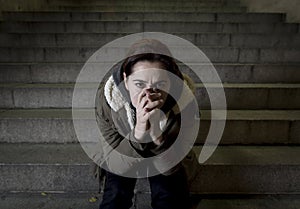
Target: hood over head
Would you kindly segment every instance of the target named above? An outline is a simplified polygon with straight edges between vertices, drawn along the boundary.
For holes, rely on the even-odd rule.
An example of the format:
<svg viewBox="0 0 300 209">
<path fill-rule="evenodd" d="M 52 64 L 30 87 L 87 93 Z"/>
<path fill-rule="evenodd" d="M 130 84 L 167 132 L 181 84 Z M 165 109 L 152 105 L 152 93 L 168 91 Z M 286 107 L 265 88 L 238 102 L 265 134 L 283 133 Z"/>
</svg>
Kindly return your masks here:
<svg viewBox="0 0 300 209">
<path fill-rule="evenodd" d="M 123 80 L 123 73 L 126 67 L 127 61 L 132 58 L 137 62 L 143 60 L 148 60 L 150 55 L 158 55 L 169 61 L 171 66 L 175 66 L 169 71 L 176 75 L 181 79 L 179 80 L 184 80 L 189 87 L 193 86 L 191 79 L 186 79 L 180 71 L 175 61 L 172 57 L 172 55 L 168 47 L 159 41 L 154 39 L 142 39 L 132 45 L 128 51 L 126 59 L 114 65 L 113 70 L 113 74 L 108 80 L 105 86 L 105 90 L 104 91 L 106 99 L 108 103 L 114 111 L 119 111 L 123 106 L 127 112 L 128 118 L 132 117 L 131 112 L 136 109 L 132 105 L 130 99 L 129 93 L 125 87 Z M 178 98 L 173 98 L 169 95 L 166 102 L 162 109 L 162 110 L 166 112 L 175 107 L 177 102 L 187 105 L 192 100 L 191 95 L 184 91 L 184 88 L 182 88 L 182 83 L 176 83 L 176 90 L 182 89 L 182 91 Z M 133 126 L 134 122 L 130 121 L 130 126 Z M 155 61 L 160 61 L 158 60 L 152 60 Z M 139 57 L 136 59 L 134 58 Z"/>
</svg>

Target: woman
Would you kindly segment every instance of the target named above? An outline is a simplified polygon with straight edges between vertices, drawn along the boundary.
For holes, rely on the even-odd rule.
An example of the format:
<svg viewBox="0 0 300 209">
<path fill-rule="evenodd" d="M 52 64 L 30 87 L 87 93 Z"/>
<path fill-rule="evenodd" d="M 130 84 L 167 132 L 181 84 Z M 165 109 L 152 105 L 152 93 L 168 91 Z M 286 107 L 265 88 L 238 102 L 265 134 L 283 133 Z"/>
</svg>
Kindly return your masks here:
<svg viewBox="0 0 300 209">
<path fill-rule="evenodd" d="M 177 100 L 183 101 L 183 106 L 187 112 L 193 112 L 196 108 L 196 103 L 190 95 L 182 93 L 183 84 L 171 78 L 170 74 L 174 75 L 181 81 L 185 80 L 181 72 L 180 72 L 176 63 L 171 57 L 171 54 L 167 47 L 160 42 L 152 39 L 143 39 L 132 46 L 129 52 L 129 56 L 121 64 L 116 66 L 113 73 L 99 90 L 96 99 L 96 117 L 101 132 L 108 146 L 119 153 L 130 157 L 149 158 L 160 154 L 169 149 L 176 141 L 182 126 L 186 125 L 187 129 L 186 132 L 190 132 L 189 128 L 195 131 L 194 114 L 184 119 L 182 116 L 182 110 L 178 110 Z M 148 177 L 151 191 L 151 205 L 153 209 L 188 209 L 190 206 L 187 176 L 187 172 L 181 161 L 169 167 L 168 165 L 161 167 L 153 165 L 150 169 L 164 170 L 156 175 L 152 175 Z M 120 174 L 123 172 L 128 174 L 132 170 L 142 172 L 143 168 L 128 164 L 121 158 L 116 157 L 113 159 L 106 157 L 105 164 L 106 167 L 105 176 L 104 194 L 100 209 L 129 209 L 132 205 L 132 201 L 136 179 Z M 188 160 L 194 160 L 194 156 L 190 154 Z M 115 170 L 120 168 L 121 172 Z M 178 97 L 174 96 L 177 92 Z M 109 156 L 108 152 L 103 151 Z M 104 149 L 108 148 L 103 145 Z"/>
</svg>

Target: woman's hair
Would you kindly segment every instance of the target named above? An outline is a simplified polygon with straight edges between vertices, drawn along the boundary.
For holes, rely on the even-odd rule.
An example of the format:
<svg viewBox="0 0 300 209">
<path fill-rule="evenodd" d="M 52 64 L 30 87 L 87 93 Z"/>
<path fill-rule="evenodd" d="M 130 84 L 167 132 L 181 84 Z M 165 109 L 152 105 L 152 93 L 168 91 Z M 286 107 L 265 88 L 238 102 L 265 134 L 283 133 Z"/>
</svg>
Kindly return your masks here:
<svg viewBox="0 0 300 209">
<path fill-rule="evenodd" d="M 122 65 L 121 70 L 122 68 L 121 72 L 122 74 L 125 73 L 127 77 L 128 76 L 132 74 L 132 71 L 133 67 L 136 63 L 141 61 L 158 62 L 162 65 L 163 69 L 168 71 L 174 74 L 180 78 L 182 81 L 183 77 L 183 76 L 180 71 L 178 67 L 178 66 L 173 58 L 166 55 L 160 54 L 149 53 L 145 53 L 143 54 L 139 54 L 131 56 L 125 59 Z M 123 77 L 123 75 L 121 75 L 122 77 Z M 122 78 L 123 81 L 124 78 Z"/>
<path fill-rule="evenodd" d="M 129 77 L 132 73 L 133 66 L 137 63 L 141 61 L 158 62 L 163 65 L 162 66 L 163 70 L 165 70 L 174 74 L 180 78 L 178 79 L 170 79 L 172 80 L 170 88 L 170 92 L 172 96 L 169 94 L 166 101 L 164 105 L 161 109 L 166 112 L 176 104 L 176 101 L 180 98 L 173 97 L 174 95 L 178 95 L 179 96 L 178 92 L 179 88 L 181 91 L 182 87 L 184 78 L 177 64 L 173 58 L 166 55 L 151 53 L 145 53 L 143 54 L 139 54 L 131 56 L 125 59 L 122 64 L 121 67 L 120 73 L 121 73 L 120 77 L 123 82 L 124 78 L 123 73 L 127 74 L 125 75 Z"/>
<path fill-rule="evenodd" d="M 113 78 L 121 92 L 129 102 L 130 98 L 128 92 L 125 87 L 124 82 L 124 74 L 129 77 L 132 73 L 133 67 L 137 62 L 141 61 L 158 62 L 162 64 L 162 68 L 167 71 L 172 73 L 180 79 L 172 79 L 170 89 L 169 96 L 168 94 L 167 99 L 162 108 L 163 111 L 167 111 L 168 109 L 173 107 L 179 99 L 178 93 L 182 89 L 184 77 L 180 71 L 178 66 L 170 51 L 166 45 L 159 41 L 154 39 L 141 39 L 132 45 L 129 50 L 125 59 L 114 66 L 115 70 L 113 74 Z M 172 96 L 177 95 L 174 97 Z"/>
</svg>

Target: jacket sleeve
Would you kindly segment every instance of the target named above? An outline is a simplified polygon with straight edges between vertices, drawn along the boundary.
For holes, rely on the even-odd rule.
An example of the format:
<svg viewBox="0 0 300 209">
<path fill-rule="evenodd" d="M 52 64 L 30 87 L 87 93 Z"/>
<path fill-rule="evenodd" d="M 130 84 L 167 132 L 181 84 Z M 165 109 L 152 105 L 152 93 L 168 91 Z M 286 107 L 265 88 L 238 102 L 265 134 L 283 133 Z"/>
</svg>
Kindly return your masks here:
<svg viewBox="0 0 300 209">
<path fill-rule="evenodd" d="M 179 166 L 178 165 L 174 167 L 173 166 L 175 163 L 184 160 L 183 162 L 189 162 L 189 160 L 185 160 L 186 155 L 190 156 L 191 150 L 194 144 L 194 142 L 197 137 L 199 129 L 199 122 L 200 124 L 199 118 L 195 117 L 195 113 L 196 103 L 192 102 L 180 113 L 182 113 L 180 118 L 175 117 L 174 123 L 170 125 L 170 129 L 164 134 L 165 142 L 161 146 L 163 147 L 157 147 L 151 150 L 156 154 L 161 154 L 159 159 L 154 162 L 155 167 L 166 175 L 172 174 Z M 172 168 L 166 171 L 165 168 Z"/>
<path fill-rule="evenodd" d="M 95 111 L 97 123 L 102 137 L 99 139 L 103 150 L 102 151 L 103 155 L 102 159 L 102 163 L 105 162 L 108 167 L 112 170 L 115 168 L 121 169 L 123 167 L 124 172 L 132 166 L 136 161 L 127 160 L 130 158 L 140 159 L 144 157 L 143 153 L 146 148 L 146 144 L 138 143 L 134 137 L 133 130 L 128 133 L 127 136 L 123 136 L 118 130 L 115 125 L 111 115 L 111 109 L 104 96 L 103 89 L 100 88 L 96 95 L 96 111 Z"/>
</svg>

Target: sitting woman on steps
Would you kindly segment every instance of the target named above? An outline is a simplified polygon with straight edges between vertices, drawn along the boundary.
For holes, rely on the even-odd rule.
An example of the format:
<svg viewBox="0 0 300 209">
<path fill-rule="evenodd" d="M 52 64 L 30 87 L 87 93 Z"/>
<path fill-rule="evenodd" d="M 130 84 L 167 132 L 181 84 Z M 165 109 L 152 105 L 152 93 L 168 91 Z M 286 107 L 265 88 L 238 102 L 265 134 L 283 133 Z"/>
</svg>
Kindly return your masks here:
<svg viewBox="0 0 300 209">
<path fill-rule="evenodd" d="M 190 209 L 189 190 L 189 180 L 193 178 L 192 169 L 187 166 L 195 166 L 196 159 L 191 149 L 193 145 L 190 141 L 193 133 L 198 132 L 198 123 L 194 114 L 198 109 L 197 104 L 190 90 L 185 89 L 185 85 L 193 88 L 190 79 L 186 79 L 180 71 L 168 48 L 159 41 L 151 39 L 143 39 L 132 46 L 127 57 L 120 65 L 116 65 L 112 74 L 99 89 L 96 99 L 96 118 L 104 140 L 103 145 L 103 160 L 101 164 L 101 175 L 105 176 L 104 191 L 100 209 L 129 209 L 132 205 L 136 180 L 141 177 L 147 177 L 150 183 L 151 197 L 151 205 L 153 209 Z M 153 158 L 153 161 L 145 161 Z M 157 155 L 161 158 L 156 160 Z"/>
</svg>

